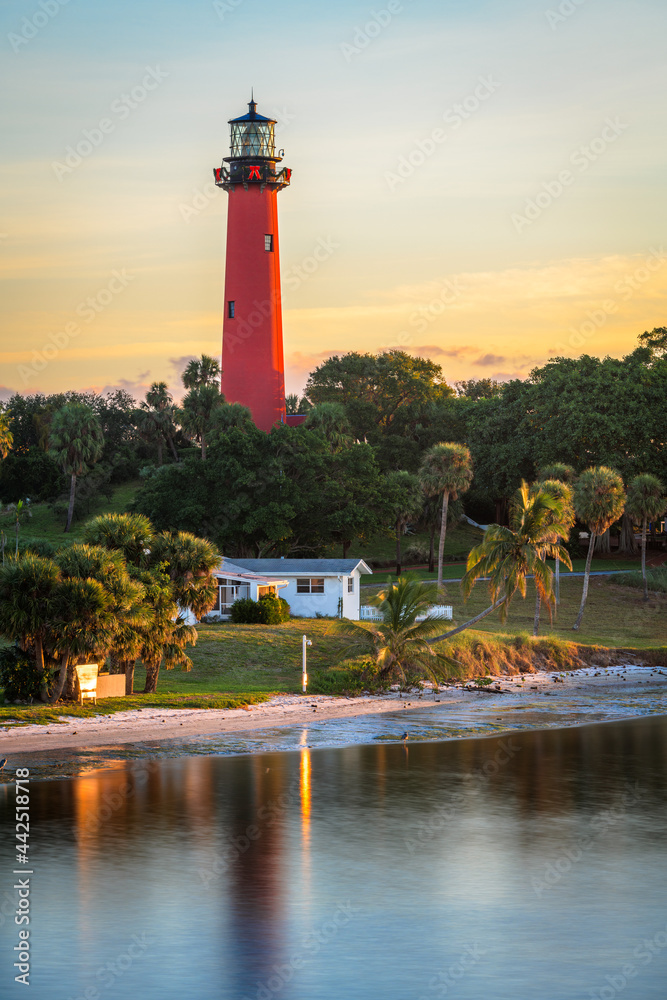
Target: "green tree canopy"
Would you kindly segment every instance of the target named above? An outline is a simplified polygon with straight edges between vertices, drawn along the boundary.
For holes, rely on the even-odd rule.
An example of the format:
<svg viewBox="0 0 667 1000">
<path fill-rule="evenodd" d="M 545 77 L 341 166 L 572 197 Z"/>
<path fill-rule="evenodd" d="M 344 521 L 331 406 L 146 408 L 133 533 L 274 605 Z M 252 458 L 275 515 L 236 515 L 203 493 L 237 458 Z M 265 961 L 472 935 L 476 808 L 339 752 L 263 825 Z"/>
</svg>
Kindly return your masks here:
<svg viewBox="0 0 667 1000">
<path fill-rule="evenodd" d="M 376 427 L 387 430 L 403 408 L 417 404 L 422 405 L 452 396 L 454 391 L 444 381 L 441 367 L 428 359 L 414 357 L 398 349 L 376 354 L 354 352 L 329 358 L 310 374 L 306 387 L 306 395 L 313 404 L 336 403 L 345 406 L 356 438 L 362 439 Z"/>
</svg>

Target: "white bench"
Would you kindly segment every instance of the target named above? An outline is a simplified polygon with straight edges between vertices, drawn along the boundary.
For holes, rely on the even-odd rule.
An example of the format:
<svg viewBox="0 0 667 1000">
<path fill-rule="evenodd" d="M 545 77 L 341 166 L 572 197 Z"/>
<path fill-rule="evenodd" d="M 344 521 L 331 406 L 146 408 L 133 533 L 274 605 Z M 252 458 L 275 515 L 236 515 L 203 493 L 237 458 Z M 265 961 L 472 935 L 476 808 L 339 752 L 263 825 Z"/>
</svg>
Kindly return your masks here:
<svg viewBox="0 0 667 1000">
<path fill-rule="evenodd" d="M 84 699 L 93 699 L 96 706 L 97 698 L 97 685 L 99 669 L 99 664 L 81 664 L 75 666 L 79 696 L 79 704 L 83 705 Z"/>
</svg>

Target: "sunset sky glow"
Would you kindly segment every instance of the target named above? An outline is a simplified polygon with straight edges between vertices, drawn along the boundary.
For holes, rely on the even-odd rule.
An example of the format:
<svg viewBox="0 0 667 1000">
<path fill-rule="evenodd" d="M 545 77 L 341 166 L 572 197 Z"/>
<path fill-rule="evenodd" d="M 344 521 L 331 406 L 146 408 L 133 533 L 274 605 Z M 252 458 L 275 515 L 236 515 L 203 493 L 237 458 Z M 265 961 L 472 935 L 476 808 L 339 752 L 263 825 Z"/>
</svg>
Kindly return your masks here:
<svg viewBox="0 0 667 1000">
<path fill-rule="evenodd" d="M 227 195 L 212 184 L 212 169 L 228 151 L 228 119 L 245 112 L 253 85 L 259 112 L 278 118 L 276 138 L 293 173 L 291 186 L 279 195 L 287 389 L 298 392 L 311 368 L 335 352 L 400 348 L 441 363 L 446 379 L 524 377 L 551 355 L 621 355 L 633 349 L 638 333 L 667 323 L 665 35 L 667 8 L 662 0 L 453 0 L 381 0 L 373 6 L 341 0 L 335 4 L 249 0 L 132 0 L 99 5 L 78 0 L 8 0 L 0 14 L 4 107 L 0 257 L 4 310 L 0 399 L 21 392 L 123 387 L 141 396 L 151 381 L 164 378 L 178 394 L 183 358 L 220 353 Z"/>
</svg>

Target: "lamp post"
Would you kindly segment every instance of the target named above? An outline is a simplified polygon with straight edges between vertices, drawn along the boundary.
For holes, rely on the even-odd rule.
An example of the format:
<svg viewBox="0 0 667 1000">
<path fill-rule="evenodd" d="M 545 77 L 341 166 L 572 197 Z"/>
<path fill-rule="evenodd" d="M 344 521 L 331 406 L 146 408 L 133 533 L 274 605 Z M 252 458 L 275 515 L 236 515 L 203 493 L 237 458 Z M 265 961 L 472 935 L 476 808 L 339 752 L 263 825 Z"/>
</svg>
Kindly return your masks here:
<svg viewBox="0 0 667 1000">
<path fill-rule="evenodd" d="M 308 676 L 307 673 L 307 647 L 312 645 L 312 641 L 308 639 L 304 633 L 302 640 L 302 693 L 306 693 L 307 689 Z"/>
</svg>

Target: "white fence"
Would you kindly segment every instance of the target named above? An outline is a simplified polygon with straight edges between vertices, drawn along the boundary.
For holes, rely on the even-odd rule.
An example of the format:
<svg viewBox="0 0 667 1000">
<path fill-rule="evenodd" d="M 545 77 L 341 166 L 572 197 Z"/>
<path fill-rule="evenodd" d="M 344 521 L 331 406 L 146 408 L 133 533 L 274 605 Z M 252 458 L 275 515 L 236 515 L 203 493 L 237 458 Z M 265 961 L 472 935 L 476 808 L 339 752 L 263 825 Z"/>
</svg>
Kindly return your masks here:
<svg viewBox="0 0 667 1000">
<path fill-rule="evenodd" d="M 446 620 L 452 620 L 453 616 L 453 607 L 445 605 L 437 605 L 430 608 L 428 614 L 421 615 L 417 617 L 416 621 L 424 621 L 428 616 Z M 382 616 L 378 608 L 374 606 L 362 605 L 360 608 L 360 620 L 369 621 L 382 622 Z"/>
</svg>

